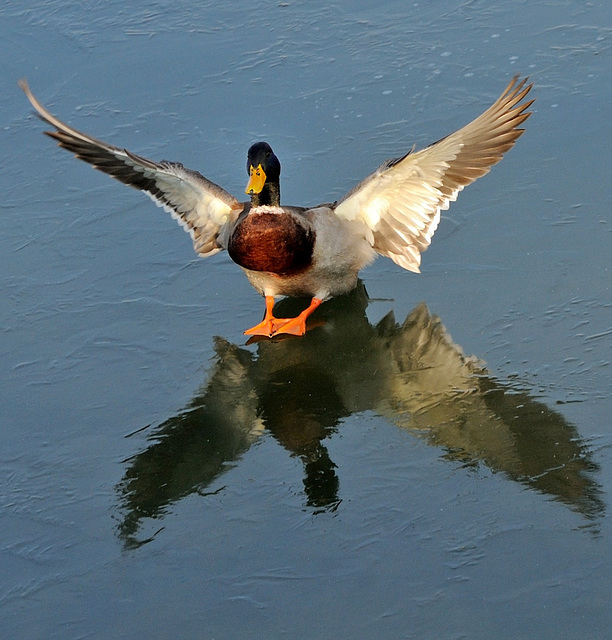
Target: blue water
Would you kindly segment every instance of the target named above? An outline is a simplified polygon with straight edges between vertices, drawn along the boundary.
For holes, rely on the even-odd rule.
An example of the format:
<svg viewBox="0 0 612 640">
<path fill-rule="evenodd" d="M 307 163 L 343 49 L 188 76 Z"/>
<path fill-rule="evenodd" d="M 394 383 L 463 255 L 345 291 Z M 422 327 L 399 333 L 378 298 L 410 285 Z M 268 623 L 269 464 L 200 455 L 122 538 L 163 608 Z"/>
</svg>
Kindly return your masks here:
<svg viewBox="0 0 612 640">
<path fill-rule="evenodd" d="M 612 486 L 612 293 L 609 173 L 612 11 L 607 2 L 380 2 L 123 3 L 37 1 L 0 7 L 1 66 L 0 405 L 2 484 L 0 490 L 0 613 L 6 638 L 436 638 L 603 638 L 612 624 L 612 532 L 609 503 Z M 51 111 L 81 130 L 150 158 L 182 161 L 238 196 L 244 191 L 246 148 L 257 139 L 270 141 L 283 165 L 282 194 L 287 204 L 310 205 L 340 197 L 385 160 L 449 134 L 488 107 L 516 72 L 532 77 L 536 100 L 526 133 L 499 166 L 460 195 L 442 220 L 418 277 L 381 258 L 363 273 L 364 287 L 321 308 L 322 325 L 300 339 L 246 344 L 242 331 L 261 319 L 264 303 L 225 254 L 198 260 L 187 235 L 146 197 L 101 175 L 55 147 L 16 84 L 22 76 Z"/>
</svg>

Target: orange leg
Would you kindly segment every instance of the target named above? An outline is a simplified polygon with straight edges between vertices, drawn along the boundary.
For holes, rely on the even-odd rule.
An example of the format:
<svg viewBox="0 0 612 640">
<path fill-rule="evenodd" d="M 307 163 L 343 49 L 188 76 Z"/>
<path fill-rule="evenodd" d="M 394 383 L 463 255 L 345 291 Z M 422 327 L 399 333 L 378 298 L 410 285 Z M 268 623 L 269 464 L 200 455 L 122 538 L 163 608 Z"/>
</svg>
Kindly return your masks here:
<svg viewBox="0 0 612 640">
<path fill-rule="evenodd" d="M 249 329 L 243 332 L 246 335 L 259 335 L 271 337 L 275 332 L 275 322 L 278 320 L 274 318 L 272 311 L 275 301 L 273 296 L 265 296 L 266 310 L 264 320 L 260 323 Z"/>
<path fill-rule="evenodd" d="M 306 320 L 323 301 L 313 297 L 310 306 L 294 318 L 276 318 L 273 316 L 274 296 L 265 296 L 266 310 L 264 320 L 260 323 L 245 331 L 245 335 L 255 335 L 271 337 L 280 334 L 288 334 L 300 336 L 304 334 L 306 330 Z"/>
</svg>

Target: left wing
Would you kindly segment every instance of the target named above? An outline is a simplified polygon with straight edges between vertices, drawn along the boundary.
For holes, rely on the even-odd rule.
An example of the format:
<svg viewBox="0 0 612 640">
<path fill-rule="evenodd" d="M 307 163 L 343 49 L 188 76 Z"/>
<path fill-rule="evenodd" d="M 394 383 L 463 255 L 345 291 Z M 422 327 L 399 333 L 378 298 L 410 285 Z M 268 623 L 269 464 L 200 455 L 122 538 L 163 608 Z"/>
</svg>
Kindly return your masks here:
<svg viewBox="0 0 612 640">
<path fill-rule="evenodd" d="M 440 211 L 446 209 L 463 188 L 488 172 L 514 144 L 524 130 L 517 127 L 531 115 L 526 110 L 534 101 L 522 102 L 532 87 L 514 77 L 497 101 L 481 115 L 463 128 L 424 149 L 387 162 L 339 201 L 334 213 L 343 219 L 360 221 L 365 225 L 366 235 L 375 250 L 410 271 L 419 272 L 422 251 L 426 250 L 439 223 Z"/>
<path fill-rule="evenodd" d="M 76 157 L 90 164 L 95 168 L 130 186 L 147 193 L 153 201 L 171 214 L 191 236 L 197 253 L 203 256 L 213 255 L 226 247 L 229 226 L 234 222 L 243 207 L 235 197 L 197 172 L 185 168 L 179 163 L 163 161 L 158 163 L 98 140 L 70 127 L 56 118 L 40 104 L 31 92 L 26 80 L 22 79 L 18 83 L 42 119 L 56 129 L 45 133 L 56 140 L 60 146 L 74 153 Z"/>
</svg>

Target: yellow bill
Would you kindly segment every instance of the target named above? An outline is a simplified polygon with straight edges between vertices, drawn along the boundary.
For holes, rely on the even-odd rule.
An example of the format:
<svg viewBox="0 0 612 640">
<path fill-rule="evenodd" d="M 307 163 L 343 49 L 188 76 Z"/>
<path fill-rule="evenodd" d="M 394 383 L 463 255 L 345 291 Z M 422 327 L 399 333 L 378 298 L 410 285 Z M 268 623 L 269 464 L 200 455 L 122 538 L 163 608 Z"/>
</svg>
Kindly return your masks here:
<svg viewBox="0 0 612 640">
<path fill-rule="evenodd" d="M 252 166 L 250 168 L 250 178 L 244 193 L 251 194 L 259 194 L 262 190 L 264 186 L 266 179 L 266 175 L 260 163 L 256 168 Z"/>
</svg>

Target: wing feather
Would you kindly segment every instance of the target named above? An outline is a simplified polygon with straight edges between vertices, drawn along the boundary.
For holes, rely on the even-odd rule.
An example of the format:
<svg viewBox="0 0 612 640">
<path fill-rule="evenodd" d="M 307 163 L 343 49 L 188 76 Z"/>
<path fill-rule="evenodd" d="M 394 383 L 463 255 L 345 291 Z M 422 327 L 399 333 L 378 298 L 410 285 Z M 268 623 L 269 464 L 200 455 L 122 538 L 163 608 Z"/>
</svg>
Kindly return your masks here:
<svg viewBox="0 0 612 640">
<path fill-rule="evenodd" d="M 60 146 L 73 153 L 78 158 L 127 185 L 145 192 L 156 203 L 172 215 L 191 236 L 197 253 L 203 256 L 211 255 L 225 248 L 228 228 L 237 217 L 243 206 L 235 197 L 197 172 L 187 169 L 180 163 L 164 161 L 155 162 L 87 135 L 63 123 L 44 108 L 31 92 L 26 81 L 22 80 L 18 83 L 41 118 L 56 130 L 44 132 L 56 140 Z"/>
<path fill-rule="evenodd" d="M 426 250 L 439 223 L 441 210 L 446 210 L 462 189 L 489 171 L 515 143 L 524 130 L 518 127 L 532 114 L 526 111 L 533 101 L 523 101 L 533 86 L 515 76 L 493 105 L 468 125 L 424 149 L 387 162 L 339 201 L 335 209 L 336 215 L 347 220 L 358 220 L 366 225 L 366 237 L 371 238 L 373 248 L 380 254 L 389 257 L 402 267 L 418 273 L 421 260 L 420 253 Z"/>
</svg>

